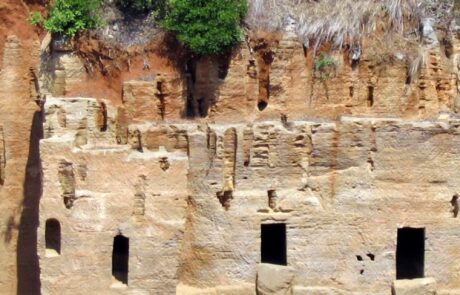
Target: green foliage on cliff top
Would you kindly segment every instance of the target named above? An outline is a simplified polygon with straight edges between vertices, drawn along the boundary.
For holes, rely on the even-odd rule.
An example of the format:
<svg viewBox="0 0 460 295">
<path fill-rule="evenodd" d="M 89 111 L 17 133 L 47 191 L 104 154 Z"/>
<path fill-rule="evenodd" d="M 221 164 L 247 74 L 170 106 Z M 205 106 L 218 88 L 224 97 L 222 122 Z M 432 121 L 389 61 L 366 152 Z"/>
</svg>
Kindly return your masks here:
<svg viewBox="0 0 460 295">
<path fill-rule="evenodd" d="M 97 12 L 101 4 L 101 0 L 55 0 L 55 1 L 50 10 L 48 19 L 44 20 L 44 25 L 45 29 L 51 32 L 61 34 L 72 37 L 82 31 L 94 29 L 98 27 L 101 22 L 99 17 L 97 16 Z"/>
<path fill-rule="evenodd" d="M 160 16 L 164 16 L 167 6 L 168 0 L 116 0 L 115 3 L 121 10 L 130 12 L 135 14 L 138 13 L 146 13 L 154 11 Z"/>
<path fill-rule="evenodd" d="M 194 53 L 200 55 L 210 55 L 223 53 L 231 49 L 233 45 L 241 41 L 243 36 L 240 24 L 247 11 L 247 4 L 246 0 L 170 0 L 167 14 L 163 22 L 163 26 L 167 29 L 177 34 L 178 39 Z"/>
</svg>

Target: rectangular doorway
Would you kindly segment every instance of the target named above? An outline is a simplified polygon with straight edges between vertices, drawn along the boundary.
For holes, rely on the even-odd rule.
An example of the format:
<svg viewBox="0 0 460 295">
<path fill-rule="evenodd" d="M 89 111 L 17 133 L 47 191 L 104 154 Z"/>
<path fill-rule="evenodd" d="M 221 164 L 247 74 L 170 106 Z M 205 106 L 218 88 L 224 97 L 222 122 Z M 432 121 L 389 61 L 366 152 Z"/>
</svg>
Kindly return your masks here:
<svg viewBox="0 0 460 295">
<path fill-rule="evenodd" d="M 282 223 L 278 223 L 274 224 L 261 224 L 261 262 L 266 263 L 282 265 L 287 265 L 286 232 L 286 224 Z"/>
<path fill-rule="evenodd" d="M 115 280 L 123 284 L 128 285 L 129 257 L 129 239 L 121 235 L 117 235 L 114 239 L 112 257 L 112 275 Z"/>
<path fill-rule="evenodd" d="M 397 238 L 396 263 L 396 279 L 408 279 L 423 278 L 424 276 L 425 233 L 425 228 L 410 228 L 407 227 L 398 229 Z"/>
</svg>

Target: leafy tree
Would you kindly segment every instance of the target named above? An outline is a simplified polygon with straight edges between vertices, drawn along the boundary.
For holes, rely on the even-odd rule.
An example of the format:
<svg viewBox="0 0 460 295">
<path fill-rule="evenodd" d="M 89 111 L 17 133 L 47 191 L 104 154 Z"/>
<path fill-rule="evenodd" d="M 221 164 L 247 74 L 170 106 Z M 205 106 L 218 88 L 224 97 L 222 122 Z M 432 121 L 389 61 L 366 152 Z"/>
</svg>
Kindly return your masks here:
<svg viewBox="0 0 460 295">
<path fill-rule="evenodd" d="M 169 7 L 163 25 L 166 29 L 176 33 L 179 40 L 181 42 L 196 54 L 201 55 L 218 54 L 226 52 L 235 44 L 242 40 L 242 32 L 240 26 L 241 19 L 244 18 L 247 11 L 247 4 L 246 0 L 169 0 Z"/>
<path fill-rule="evenodd" d="M 44 28 L 50 32 L 63 34 L 72 37 L 82 31 L 94 29 L 98 27 L 101 23 L 101 21 L 97 14 L 101 4 L 101 0 L 55 0 L 49 14 L 49 18 L 44 21 Z"/>
</svg>

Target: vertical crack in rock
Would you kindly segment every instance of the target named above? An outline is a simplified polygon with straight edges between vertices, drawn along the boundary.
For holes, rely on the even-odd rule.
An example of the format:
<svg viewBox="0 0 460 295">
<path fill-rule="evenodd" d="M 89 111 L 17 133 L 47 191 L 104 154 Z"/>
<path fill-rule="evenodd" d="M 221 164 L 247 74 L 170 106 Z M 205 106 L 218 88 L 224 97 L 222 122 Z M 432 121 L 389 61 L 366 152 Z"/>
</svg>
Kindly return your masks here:
<svg viewBox="0 0 460 295">
<path fill-rule="evenodd" d="M 248 62 L 246 69 L 246 75 L 247 73 L 246 81 L 247 101 L 247 106 L 246 104 L 248 110 L 252 110 L 254 107 L 254 97 L 257 97 L 258 87 L 259 87 L 258 76 L 258 72 L 257 68 L 256 61 L 252 56 L 251 58 Z"/>
<path fill-rule="evenodd" d="M 134 196 L 134 203 L 133 214 L 135 218 L 138 222 L 142 221 L 143 218 L 145 213 L 145 193 L 141 192 L 137 192 Z"/>
<path fill-rule="evenodd" d="M 3 126 L 0 126 L 0 185 L 3 185 L 5 181 L 5 177 L 6 159 L 6 154 L 5 143 Z"/>
<path fill-rule="evenodd" d="M 81 121 L 76 134 L 75 137 L 74 145 L 77 147 L 80 147 L 86 145 L 88 142 L 88 134 L 87 127 L 88 123 L 87 122 L 87 118 L 85 118 Z"/>
<path fill-rule="evenodd" d="M 36 70 L 32 68 L 30 68 L 29 70 L 29 74 L 30 88 L 29 86 L 30 92 L 30 98 L 33 100 L 38 104 L 40 104 L 41 100 L 40 90 L 39 83 L 36 73 Z"/>
<path fill-rule="evenodd" d="M 262 167 L 268 165 L 269 155 L 269 140 L 271 125 L 260 125 L 254 133 L 254 137 L 252 155 L 251 162 L 252 160 L 251 166 L 256 167 Z"/>
<path fill-rule="evenodd" d="M 338 171 L 337 173 L 338 165 L 338 156 L 341 145 L 340 146 L 341 139 L 340 126 L 338 126 L 337 130 L 333 130 L 333 135 L 331 145 L 331 155 L 330 176 L 330 196 L 332 201 L 335 198 L 337 186 L 337 181 Z"/>
<path fill-rule="evenodd" d="M 137 222 L 141 222 L 143 220 L 145 213 L 145 198 L 146 200 L 145 192 L 146 180 L 147 180 L 145 175 L 141 175 L 138 177 L 138 181 L 135 186 L 135 190 L 136 192 L 134 196 L 133 213 L 134 218 Z"/>
<path fill-rule="evenodd" d="M 270 96 L 270 75 L 271 65 L 274 59 L 275 55 L 273 51 L 269 48 L 269 44 L 264 41 L 256 45 L 255 50 L 257 53 L 257 58 L 259 85 L 258 103 L 257 106 L 259 111 L 263 111 L 267 107 Z"/>
<path fill-rule="evenodd" d="M 104 102 L 100 102 L 99 106 L 99 110 L 97 113 L 97 119 L 96 117 L 98 127 L 101 132 L 103 132 L 107 131 L 108 127 L 108 120 L 107 107 L 105 103 Z"/>
<path fill-rule="evenodd" d="M 298 166 L 302 168 L 306 172 L 308 172 L 309 163 L 310 159 L 310 156 L 313 151 L 313 146 L 311 134 L 311 126 L 303 126 L 293 138 L 291 145 L 293 148 L 293 153 L 291 157 L 291 161 L 294 166 Z"/>
<path fill-rule="evenodd" d="M 452 198 L 450 202 L 452 206 L 452 213 L 454 218 L 457 218 L 459 211 L 459 203 L 458 198 L 459 198 L 458 194 L 455 194 Z"/>
<path fill-rule="evenodd" d="M 224 182 L 223 186 L 225 191 L 233 191 L 235 186 L 235 177 L 236 161 L 237 139 L 237 134 L 235 128 L 231 128 L 225 131 L 224 138 L 224 167 L 223 171 L 224 177 Z"/>
<path fill-rule="evenodd" d="M 87 113 L 85 125 L 87 132 L 87 139 L 91 136 L 100 132 L 103 126 L 100 125 L 100 119 L 101 119 L 102 119 L 102 125 L 107 125 L 107 119 L 103 117 L 101 118 L 100 117 L 101 115 L 101 104 L 96 101 L 88 101 L 87 104 Z M 83 124 L 81 127 L 83 128 Z"/>
<path fill-rule="evenodd" d="M 193 118 L 198 114 L 198 108 L 196 99 L 194 96 L 195 87 L 196 79 L 196 61 L 190 58 L 185 64 L 186 89 L 187 97 L 185 112 L 186 117 Z"/>
<path fill-rule="evenodd" d="M 66 208 L 68 209 L 72 208 L 74 200 L 76 199 L 75 192 L 75 179 L 73 167 L 73 164 L 65 160 L 61 160 L 59 164 L 58 172 L 58 176 L 61 187 L 63 200 Z"/>
<path fill-rule="evenodd" d="M 217 142 L 217 137 L 216 132 L 209 127 L 208 126 L 207 133 L 207 146 L 209 157 L 211 163 L 212 165 L 213 160 L 216 156 Z"/>
<path fill-rule="evenodd" d="M 249 126 L 244 129 L 243 134 L 243 156 L 244 166 L 247 167 L 250 165 L 251 155 L 251 149 L 253 141 L 254 134 L 253 131 L 252 126 Z"/>
<path fill-rule="evenodd" d="M 368 86 L 367 99 L 367 106 L 369 107 L 373 107 L 374 103 L 374 86 Z"/>
<path fill-rule="evenodd" d="M 164 81 L 161 79 L 159 79 L 156 84 L 156 91 L 155 95 L 158 99 L 158 103 L 157 106 L 159 114 L 159 115 L 161 118 L 161 120 L 164 120 L 165 116 L 166 109 L 165 96 L 166 96 L 164 92 Z"/>
<path fill-rule="evenodd" d="M 278 141 L 278 132 L 275 128 L 271 128 L 270 133 L 269 131 L 268 146 L 268 166 L 271 168 L 275 168 L 278 163 L 279 158 L 277 148 L 279 144 Z"/>
<path fill-rule="evenodd" d="M 371 147 L 368 153 L 368 159 L 367 161 L 369 165 L 369 169 L 371 172 L 375 170 L 374 155 L 377 151 L 377 147 L 376 130 L 375 126 L 371 126 L 371 139 L 370 137 L 371 143 Z"/>
</svg>

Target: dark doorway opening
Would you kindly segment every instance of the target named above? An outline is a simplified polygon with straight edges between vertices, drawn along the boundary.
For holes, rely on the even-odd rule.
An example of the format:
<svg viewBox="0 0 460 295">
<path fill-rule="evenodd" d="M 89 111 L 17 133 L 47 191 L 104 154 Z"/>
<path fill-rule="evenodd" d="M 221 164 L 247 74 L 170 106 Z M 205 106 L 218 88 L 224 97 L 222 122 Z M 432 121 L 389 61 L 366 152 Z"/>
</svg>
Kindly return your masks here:
<svg viewBox="0 0 460 295">
<path fill-rule="evenodd" d="M 120 282 L 126 285 L 128 284 L 128 276 L 129 254 L 129 239 L 121 235 L 117 235 L 114 239 L 112 258 L 112 274 L 115 279 Z"/>
<path fill-rule="evenodd" d="M 368 86 L 368 90 L 367 105 L 368 107 L 372 107 L 374 104 L 374 87 L 372 86 Z"/>
<path fill-rule="evenodd" d="M 47 256 L 49 256 L 53 254 L 58 255 L 61 253 L 61 229 L 59 221 L 55 219 L 49 219 L 46 221 L 45 232 L 45 241 Z"/>
<path fill-rule="evenodd" d="M 286 225 L 281 223 L 279 224 L 261 224 L 261 262 L 282 265 L 287 265 L 286 242 Z"/>
<path fill-rule="evenodd" d="M 425 228 L 400 228 L 398 231 L 397 238 L 396 267 L 397 279 L 405 279 L 424 278 L 424 263 L 425 241 Z"/>
</svg>

